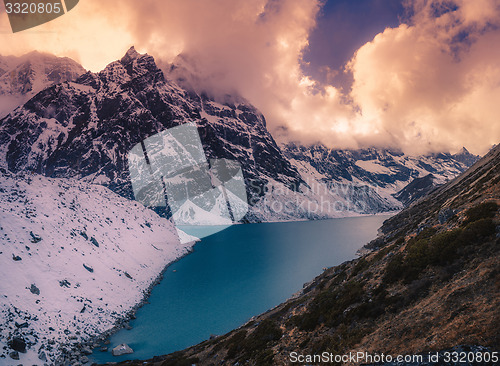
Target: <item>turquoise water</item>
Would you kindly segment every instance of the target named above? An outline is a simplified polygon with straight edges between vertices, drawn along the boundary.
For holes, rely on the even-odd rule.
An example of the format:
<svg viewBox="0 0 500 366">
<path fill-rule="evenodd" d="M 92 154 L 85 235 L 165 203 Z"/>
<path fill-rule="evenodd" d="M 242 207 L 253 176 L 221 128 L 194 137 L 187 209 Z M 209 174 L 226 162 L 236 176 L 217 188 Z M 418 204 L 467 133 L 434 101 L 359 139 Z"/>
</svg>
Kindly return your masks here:
<svg viewBox="0 0 500 366">
<path fill-rule="evenodd" d="M 336 265 L 354 258 L 356 250 L 375 237 L 377 230 L 388 216 L 370 216 L 316 221 L 235 225 L 205 238 L 194 247 L 194 251 L 168 268 L 162 281 L 153 289 L 149 302 L 136 313 L 136 320 L 131 322 L 132 330 L 120 330 L 111 339 L 109 350 L 121 343 L 127 343 L 136 353 L 126 356 L 114 357 L 109 353 L 95 352 L 92 360 L 99 363 L 129 359 L 145 359 L 179 350 L 206 340 L 212 335 L 221 335 L 243 324 L 253 316 L 266 311 L 282 302 L 302 288 L 303 284 L 321 273 L 323 268 Z M 202 233 L 207 229 L 198 227 L 188 230 L 193 234 Z"/>
</svg>

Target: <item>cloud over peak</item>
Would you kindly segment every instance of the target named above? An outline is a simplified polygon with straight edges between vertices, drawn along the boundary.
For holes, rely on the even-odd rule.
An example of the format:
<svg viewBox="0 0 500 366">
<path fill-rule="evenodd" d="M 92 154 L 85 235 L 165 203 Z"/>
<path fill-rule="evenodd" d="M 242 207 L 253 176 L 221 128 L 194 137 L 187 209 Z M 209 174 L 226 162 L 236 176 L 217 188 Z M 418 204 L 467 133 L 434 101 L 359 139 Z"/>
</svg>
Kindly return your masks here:
<svg viewBox="0 0 500 366">
<path fill-rule="evenodd" d="M 167 62 L 172 62 L 180 52 L 194 60 L 201 87 L 216 93 L 236 91 L 256 105 L 266 116 L 270 130 L 283 139 L 299 140 L 305 143 L 321 142 L 331 147 L 352 148 L 371 146 L 387 146 L 399 148 L 410 153 L 453 150 L 466 146 L 474 153 L 483 153 L 500 139 L 500 114 L 496 105 L 500 99 L 500 51 L 496 45 L 500 44 L 500 0 L 404 0 L 409 16 L 397 27 L 387 28 L 357 50 L 344 69 L 330 72 L 349 72 L 353 81 L 349 91 L 315 80 L 303 71 L 303 57 L 323 3 L 319 0 L 245 0 L 177 1 L 87 0 L 66 16 L 39 28 L 46 33 L 2 36 L 2 54 L 42 47 L 46 51 L 79 58 L 86 68 L 95 68 L 120 57 L 131 44 Z M 5 24 L 5 17 L 0 17 L 0 27 Z"/>
</svg>

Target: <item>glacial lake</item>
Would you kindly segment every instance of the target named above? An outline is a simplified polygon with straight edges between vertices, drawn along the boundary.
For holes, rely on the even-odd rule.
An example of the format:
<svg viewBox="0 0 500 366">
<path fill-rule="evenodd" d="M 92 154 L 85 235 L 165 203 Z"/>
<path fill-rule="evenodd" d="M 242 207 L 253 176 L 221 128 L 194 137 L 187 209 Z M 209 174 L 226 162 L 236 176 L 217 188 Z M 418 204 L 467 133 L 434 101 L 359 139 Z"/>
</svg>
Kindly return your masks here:
<svg viewBox="0 0 500 366">
<path fill-rule="evenodd" d="M 388 215 L 371 216 L 314 221 L 235 225 L 205 238 L 194 246 L 194 251 L 169 267 L 165 273 L 163 280 L 153 289 L 148 304 L 138 310 L 135 320 L 131 321 L 132 330 L 121 330 L 112 336 L 108 352 L 100 352 L 97 348 L 91 358 L 91 362 L 104 363 L 111 361 L 117 362 L 128 359 L 146 359 L 180 350 L 208 339 L 212 335 L 221 335 L 243 324 L 252 317 L 268 310 L 284 301 L 323 271 L 323 267 L 330 267 L 355 258 L 356 251 L 365 244 L 376 237 L 377 231 Z M 124 342 L 134 350 L 134 354 L 117 357 L 111 356 L 110 349 Z M 190 227 L 189 233 L 203 233 L 208 229 L 201 227 Z"/>
</svg>

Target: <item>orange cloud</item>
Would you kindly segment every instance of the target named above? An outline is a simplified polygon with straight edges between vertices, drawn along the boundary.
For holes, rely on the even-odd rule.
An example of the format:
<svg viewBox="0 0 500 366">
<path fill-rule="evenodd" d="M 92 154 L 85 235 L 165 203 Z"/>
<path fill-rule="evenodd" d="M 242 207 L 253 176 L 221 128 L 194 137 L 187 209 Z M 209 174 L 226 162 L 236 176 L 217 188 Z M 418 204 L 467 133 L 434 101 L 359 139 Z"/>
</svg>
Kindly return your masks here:
<svg viewBox="0 0 500 366">
<path fill-rule="evenodd" d="M 500 25 L 500 2 L 496 0 L 480 0 L 486 11 L 479 11 L 470 5 L 471 1 L 457 1 L 458 9 L 435 17 L 436 9 L 450 3 L 443 1 L 418 1 L 414 2 L 415 15 L 411 25 L 402 24 L 398 28 L 387 29 L 357 51 L 349 65 L 355 80 L 351 94 L 361 111 L 360 118 L 373 121 L 373 128 L 386 131 L 385 143 L 399 146 L 410 152 L 455 150 L 464 145 L 479 153 L 483 153 L 493 144 L 500 142 L 500 115 L 494 101 L 500 99 L 500 50 L 495 45 L 500 43 L 500 33 L 493 24 Z"/>
<path fill-rule="evenodd" d="M 388 28 L 356 51 L 347 67 L 355 81 L 347 95 L 332 85 L 322 85 L 304 74 L 301 67 L 303 54 L 321 6 L 321 0 L 165 0 L 85 0 L 66 15 L 30 31 L 10 35 L 5 13 L 0 14 L 0 54 L 20 54 L 36 49 L 75 58 L 87 68 L 97 72 L 113 60 L 120 58 L 130 45 L 169 63 L 181 52 L 195 61 L 203 87 L 217 93 L 237 91 L 261 109 L 267 119 L 270 130 L 282 139 L 293 139 L 305 142 L 322 142 L 332 147 L 351 148 L 374 145 L 398 147 L 413 153 L 457 149 L 464 145 L 477 153 L 483 153 L 493 144 L 500 141 L 500 116 L 494 105 L 500 96 L 499 43 L 500 0 L 456 0 L 452 2 L 448 0 L 407 0 L 414 14 L 408 23 L 395 28 Z"/>
</svg>

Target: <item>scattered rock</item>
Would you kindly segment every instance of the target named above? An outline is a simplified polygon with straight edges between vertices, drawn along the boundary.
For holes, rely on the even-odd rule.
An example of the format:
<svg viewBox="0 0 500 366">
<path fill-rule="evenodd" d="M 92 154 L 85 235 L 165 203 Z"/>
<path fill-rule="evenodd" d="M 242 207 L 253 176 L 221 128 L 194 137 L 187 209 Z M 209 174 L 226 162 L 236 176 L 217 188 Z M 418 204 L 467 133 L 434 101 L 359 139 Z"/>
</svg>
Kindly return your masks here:
<svg viewBox="0 0 500 366">
<path fill-rule="evenodd" d="M 38 287 L 34 284 L 31 284 L 30 291 L 31 293 L 36 295 L 40 295 L 40 291 Z"/>
<path fill-rule="evenodd" d="M 30 230 L 31 242 L 33 243 L 37 243 L 41 241 L 42 239 L 39 235 L 35 234 L 31 231 Z"/>
<path fill-rule="evenodd" d="M 62 287 L 64 287 L 69 288 L 71 285 L 71 283 L 65 279 L 66 280 L 59 281 L 59 285 Z"/>
<path fill-rule="evenodd" d="M 82 347 L 81 353 L 85 355 L 89 355 L 92 354 L 92 350 L 88 347 L 84 347 L 83 349 Z"/>
<path fill-rule="evenodd" d="M 119 356 L 127 354 L 131 354 L 134 352 L 128 345 L 123 343 L 112 349 L 112 355 L 115 356 Z"/>
<path fill-rule="evenodd" d="M 20 329 L 25 328 L 26 328 L 30 325 L 26 322 L 20 323 L 15 322 L 15 326 Z"/>
<path fill-rule="evenodd" d="M 44 351 L 41 351 L 38 355 L 38 359 L 40 359 L 40 360 L 45 362 L 46 360 L 47 362 L 47 358 L 46 355 Z"/>
<path fill-rule="evenodd" d="M 10 358 L 14 360 L 19 360 L 20 358 L 19 353 L 17 351 L 13 351 L 9 353 Z"/>
<path fill-rule="evenodd" d="M 86 356 L 84 356 L 80 358 L 81 363 L 84 364 L 88 363 L 90 361 L 88 357 Z"/>
<path fill-rule="evenodd" d="M 99 247 L 99 243 L 97 241 L 94 237 L 91 237 L 90 242 L 97 247 Z"/>
<path fill-rule="evenodd" d="M 424 230 L 425 229 L 429 227 L 429 225 L 425 224 L 418 226 L 416 233 L 418 234 Z"/>
<path fill-rule="evenodd" d="M 108 347 L 104 347 L 106 346 L 100 348 L 100 352 L 107 352 L 108 351 Z"/>
<path fill-rule="evenodd" d="M 26 344 L 25 340 L 21 337 L 17 336 L 18 337 L 14 337 L 9 343 L 10 348 L 14 350 L 22 353 L 26 353 Z"/>
<path fill-rule="evenodd" d="M 15 261 L 20 261 L 23 259 L 19 256 L 15 256 L 17 255 L 12 254 L 12 259 Z"/>
<path fill-rule="evenodd" d="M 125 323 L 124 326 L 125 329 L 127 330 L 131 330 L 133 329 L 131 325 L 129 323 Z"/>
<path fill-rule="evenodd" d="M 84 264 L 83 263 L 83 267 L 88 271 L 92 273 L 94 272 L 94 269 L 91 267 Z"/>
<path fill-rule="evenodd" d="M 438 218 L 440 224 L 444 224 L 446 222 L 451 218 L 457 214 L 458 210 L 447 208 L 445 208 L 439 211 Z"/>
</svg>

